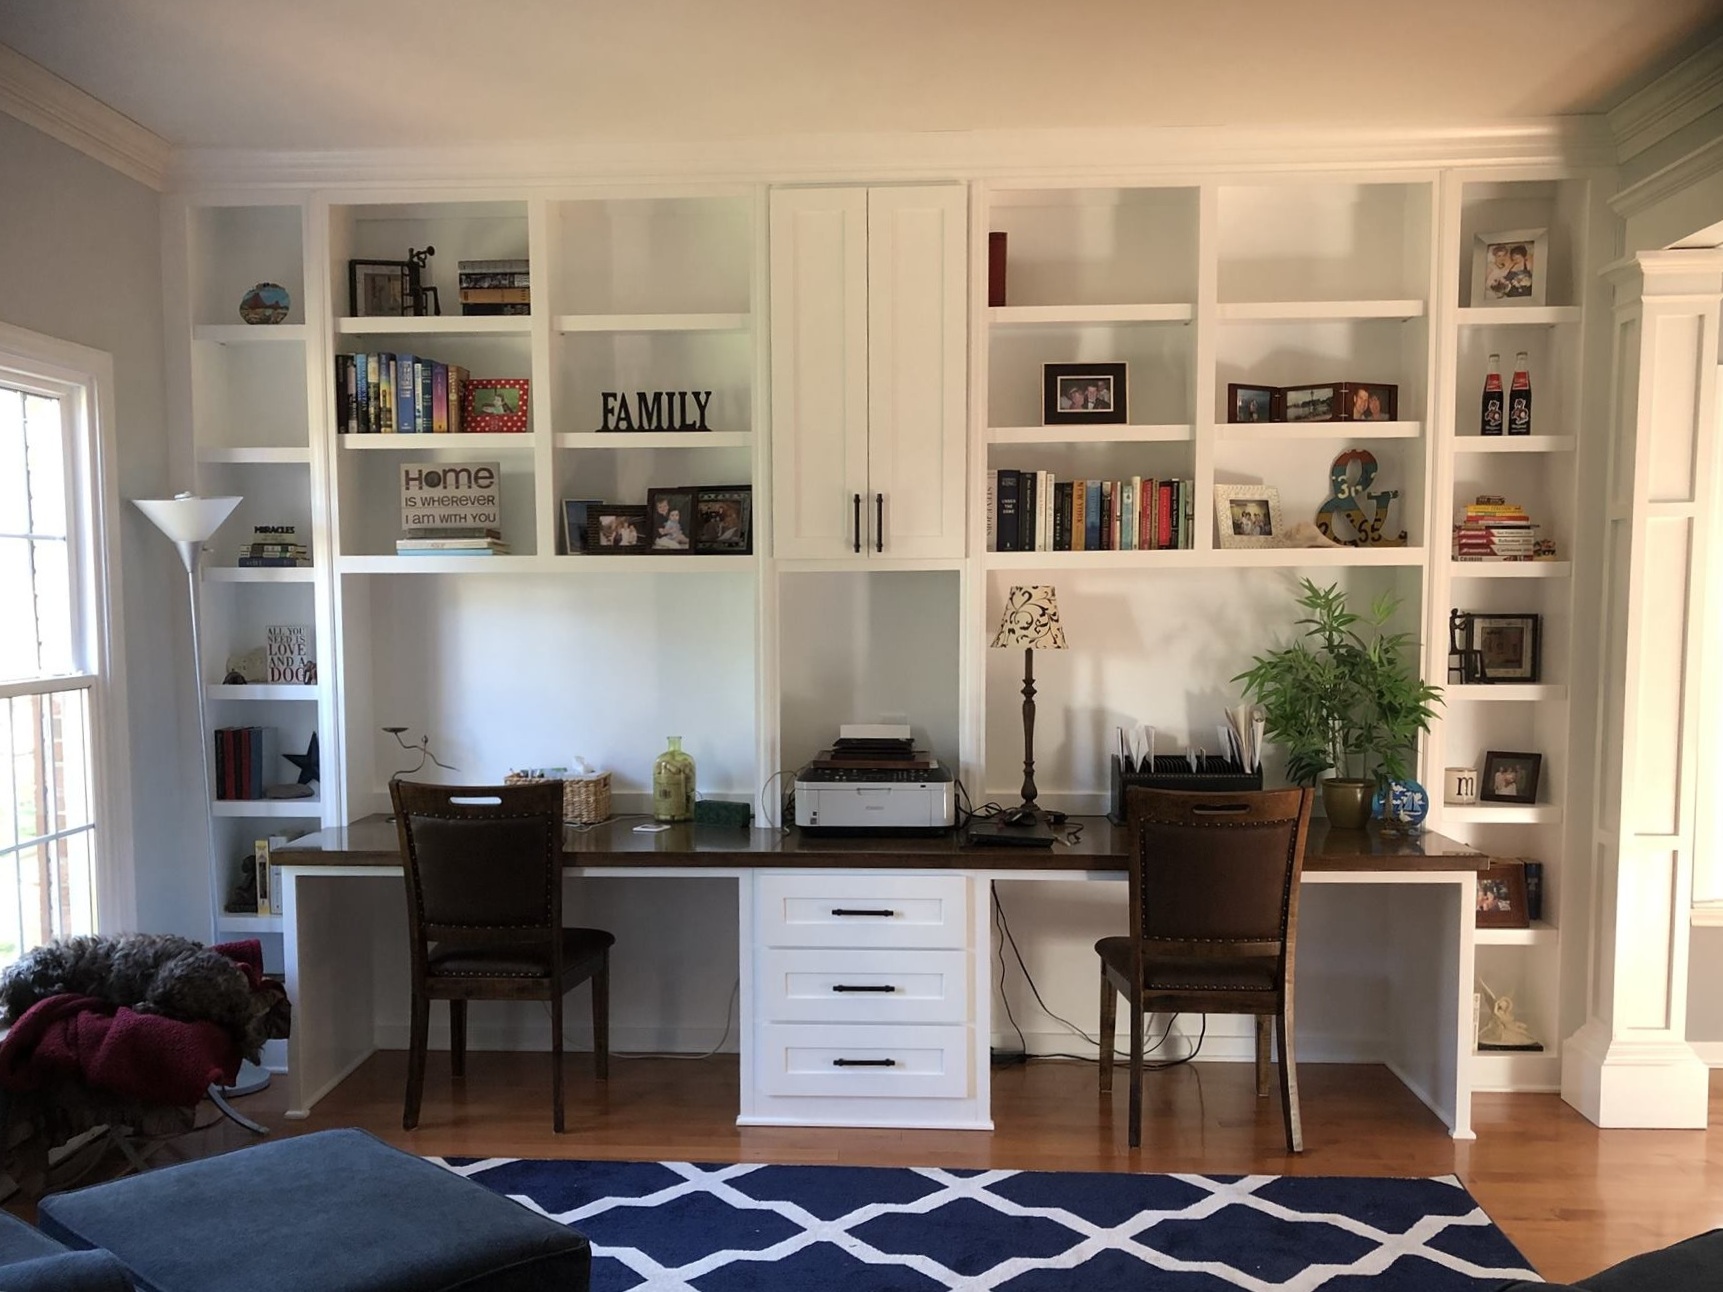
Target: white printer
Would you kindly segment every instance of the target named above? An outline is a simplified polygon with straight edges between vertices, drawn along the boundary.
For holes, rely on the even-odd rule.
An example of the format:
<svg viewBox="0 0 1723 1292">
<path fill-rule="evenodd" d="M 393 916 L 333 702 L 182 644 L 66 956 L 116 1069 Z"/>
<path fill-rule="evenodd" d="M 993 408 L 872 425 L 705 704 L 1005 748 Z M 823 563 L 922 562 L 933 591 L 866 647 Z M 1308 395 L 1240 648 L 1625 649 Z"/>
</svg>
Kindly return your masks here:
<svg viewBox="0 0 1723 1292">
<path fill-rule="evenodd" d="M 924 752 L 914 749 L 909 726 L 885 725 L 844 725 L 832 749 L 823 751 L 798 772 L 794 784 L 795 824 L 810 832 L 942 831 L 955 824 L 955 791 L 953 774 Z"/>
</svg>

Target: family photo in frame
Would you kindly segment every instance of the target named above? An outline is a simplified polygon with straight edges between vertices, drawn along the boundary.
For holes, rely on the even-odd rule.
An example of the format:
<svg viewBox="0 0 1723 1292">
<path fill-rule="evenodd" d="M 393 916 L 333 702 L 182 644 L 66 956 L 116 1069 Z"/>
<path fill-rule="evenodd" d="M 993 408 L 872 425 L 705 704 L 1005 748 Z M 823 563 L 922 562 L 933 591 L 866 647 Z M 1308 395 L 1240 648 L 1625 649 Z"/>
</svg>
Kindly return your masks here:
<svg viewBox="0 0 1723 1292">
<path fill-rule="evenodd" d="M 1536 803 L 1542 758 L 1542 754 L 1527 752 L 1487 751 L 1482 769 L 1478 797 L 1483 802 L 1529 805 Z"/>
<path fill-rule="evenodd" d="M 752 553 L 752 487 L 747 485 L 683 486 L 648 489 L 646 505 L 618 505 L 591 499 L 562 499 L 563 546 L 568 554 L 707 554 L 748 555 Z"/>
<path fill-rule="evenodd" d="M 1489 233 L 1479 233 L 1475 239 L 1471 302 L 1474 307 L 1514 307 L 1541 306 L 1546 303 L 1547 285 L 1546 258 L 1547 228 L 1526 228 Z"/>
<path fill-rule="evenodd" d="M 1478 874 L 1475 909 L 1475 922 L 1477 928 L 1528 928 L 1530 924 L 1524 865 L 1517 861 L 1496 862 Z"/>
<path fill-rule="evenodd" d="M 1275 546 L 1283 529 L 1278 489 L 1270 486 L 1218 484 L 1214 487 L 1219 546 L 1223 548 L 1258 548 Z"/>
<path fill-rule="evenodd" d="M 1050 363 L 1043 365 L 1043 425 L 1120 424 L 1128 422 L 1127 364 L 1120 362 Z"/>
</svg>

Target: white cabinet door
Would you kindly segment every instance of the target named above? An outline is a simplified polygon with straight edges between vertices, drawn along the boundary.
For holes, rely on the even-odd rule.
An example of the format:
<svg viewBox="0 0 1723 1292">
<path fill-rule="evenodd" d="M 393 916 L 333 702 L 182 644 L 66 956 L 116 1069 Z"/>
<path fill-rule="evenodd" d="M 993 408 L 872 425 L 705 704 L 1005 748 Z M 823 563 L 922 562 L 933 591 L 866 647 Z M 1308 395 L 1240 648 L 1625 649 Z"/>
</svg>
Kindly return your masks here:
<svg viewBox="0 0 1723 1292">
<path fill-rule="evenodd" d="M 964 550 L 963 518 L 967 364 L 967 199 L 962 185 L 870 189 L 868 196 L 868 492 L 864 505 L 871 554 L 888 557 L 921 558 L 962 557 Z"/>
<path fill-rule="evenodd" d="M 857 555 L 866 537 L 868 398 L 867 192 L 866 188 L 775 190 L 770 201 L 773 530 L 776 555 L 782 558 L 822 559 Z"/>
</svg>

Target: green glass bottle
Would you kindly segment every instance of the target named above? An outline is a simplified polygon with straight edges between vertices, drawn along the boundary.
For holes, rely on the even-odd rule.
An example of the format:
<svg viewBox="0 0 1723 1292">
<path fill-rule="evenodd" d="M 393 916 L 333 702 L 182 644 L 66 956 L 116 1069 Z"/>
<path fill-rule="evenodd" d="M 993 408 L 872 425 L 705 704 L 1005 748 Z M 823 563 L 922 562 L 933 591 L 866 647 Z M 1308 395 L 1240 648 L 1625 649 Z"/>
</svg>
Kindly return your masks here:
<svg viewBox="0 0 1723 1292">
<path fill-rule="evenodd" d="M 682 750 L 680 736 L 668 737 L 669 748 L 656 759 L 653 771 L 653 815 L 655 820 L 662 822 L 692 821 L 694 813 L 695 789 L 695 763 L 691 756 Z"/>
</svg>

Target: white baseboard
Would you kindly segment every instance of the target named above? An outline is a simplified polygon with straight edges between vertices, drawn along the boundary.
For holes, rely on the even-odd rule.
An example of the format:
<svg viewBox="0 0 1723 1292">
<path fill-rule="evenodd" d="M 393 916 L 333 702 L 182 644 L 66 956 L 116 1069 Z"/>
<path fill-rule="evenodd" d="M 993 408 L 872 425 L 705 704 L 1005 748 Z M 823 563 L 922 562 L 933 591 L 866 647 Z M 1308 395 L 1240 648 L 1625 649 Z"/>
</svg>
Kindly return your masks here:
<svg viewBox="0 0 1723 1292">
<path fill-rule="evenodd" d="M 1379 1039 L 1366 1036 L 1346 1037 L 1331 1035 L 1300 1036 L 1296 1057 L 1299 1063 L 1348 1063 L 1379 1064 L 1387 1061 Z M 1052 1030 L 1026 1030 L 1020 1043 L 1016 1030 L 995 1030 L 990 1042 L 995 1052 L 1016 1053 L 1025 1043 L 1030 1057 L 1064 1054 L 1097 1059 L 1099 1049 L 1071 1032 Z M 1254 1032 L 1247 1025 L 1242 1028 L 1231 1015 L 1227 1028 L 1208 1027 L 1195 1061 L 1253 1063 L 1255 1056 Z M 1201 1028 L 1186 1029 L 1183 1025 L 1176 1027 L 1164 1044 L 1147 1057 L 1150 1062 L 1163 1062 L 1183 1059 L 1190 1055 Z M 1115 1042 L 1120 1054 L 1128 1047 L 1128 1029 L 1121 1027 Z M 1150 1043 L 1160 1036 L 1164 1023 L 1146 1027 L 1146 1035 Z"/>
<path fill-rule="evenodd" d="M 1710 1068 L 1723 1068 L 1723 1041 L 1708 1041 L 1706 1042 L 1689 1042 L 1690 1046 L 1699 1059 Z"/>
</svg>

